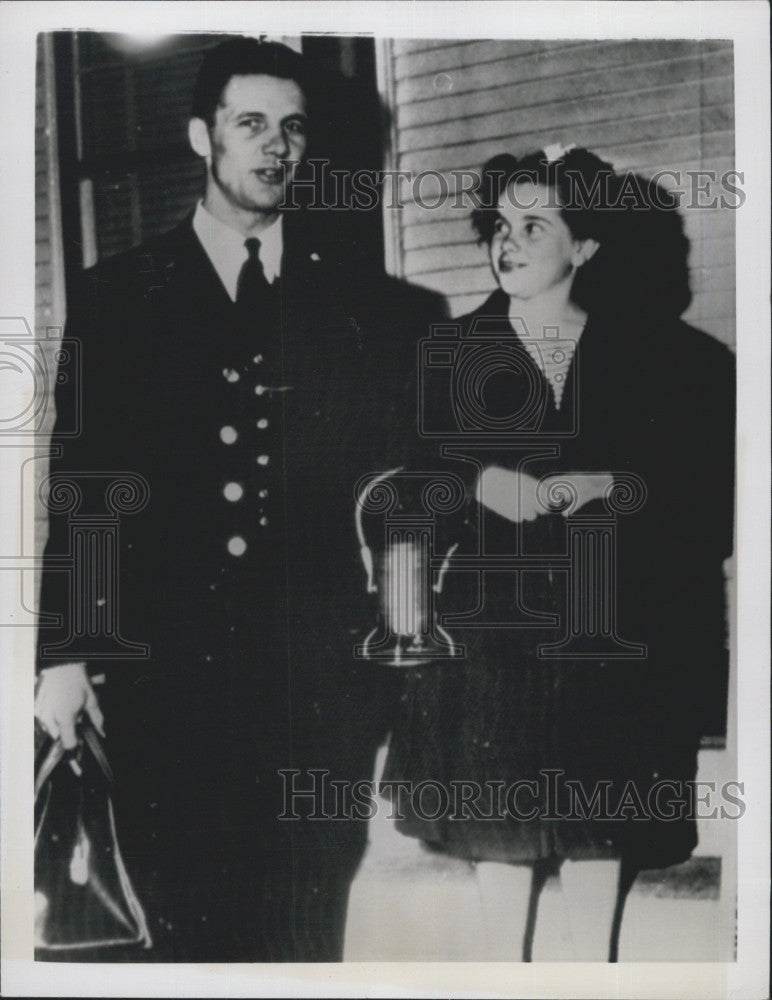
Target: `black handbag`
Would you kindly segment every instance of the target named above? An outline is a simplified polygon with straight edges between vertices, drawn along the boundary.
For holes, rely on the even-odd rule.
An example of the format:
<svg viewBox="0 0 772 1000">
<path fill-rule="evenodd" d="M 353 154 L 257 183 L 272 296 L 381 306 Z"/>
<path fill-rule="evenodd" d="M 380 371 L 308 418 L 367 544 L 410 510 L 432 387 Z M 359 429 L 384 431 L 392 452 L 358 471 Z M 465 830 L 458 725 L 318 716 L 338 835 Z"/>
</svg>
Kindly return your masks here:
<svg viewBox="0 0 772 1000">
<path fill-rule="evenodd" d="M 112 800 L 113 776 L 97 731 L 85 720 L 78 727 L 79 740 L 76 752 L 65 752 L 60 741 L 41 736 L 36 729 L 35 794 L 35 949 L 58 951 L 132 945 L 148 948 L 153 947 L 145 915 L 124 865 L 117 838 Z"/>
</svg>

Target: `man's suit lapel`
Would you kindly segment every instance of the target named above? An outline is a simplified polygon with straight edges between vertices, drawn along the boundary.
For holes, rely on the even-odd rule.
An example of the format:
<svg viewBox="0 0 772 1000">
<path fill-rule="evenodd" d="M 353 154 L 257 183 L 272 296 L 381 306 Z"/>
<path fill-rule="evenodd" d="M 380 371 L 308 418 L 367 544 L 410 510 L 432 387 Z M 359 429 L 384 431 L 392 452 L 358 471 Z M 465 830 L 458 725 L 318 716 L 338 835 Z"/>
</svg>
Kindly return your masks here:
<svg viewBox="0 0 772 1000">
<path fill-rule="evenodd" d="M 201 371 L 213 362 L 227 364 L 227 358 L 221 357 L 231 318 L 232 302 L 192 227 L 192 214 L 177 227 L 156 242 L 141 263 L 143 290 L 155 331 L 153 337 L 168 338 L 166 343 L 154 343 L 164 358 L 173 359 L 180 369 L 198 381 Z M 280 307 L 279 311 L 286 383 L 297 387 L 305 397 L 320 385 L 319 368 L 334 345 L 327 342 L 331 311 L 322 276 L 324 269 L 323 254 L 308 237 L 298 213 L 288 213 L 284 221 L 284 246 L 279 290 Z M 261 317 L 255 316 L 255 344 L 259 345 Z"/>
<path fill-rule="evenodd" d="M 191 214 L 178 226 L 159 240 L 145 256 L 142 265 L 149 294 L 165 289 L 171 294 L 181 293 L 193 304 L 211 303 L 218 309 L 230 302 L 228 294 L 193 229 Z M 322 252 L 308 236 L 302 219 L 296 211 L 284 216 L 284 242 L 281 272 L 281 308 L 283 325 L 290 329 L 296 329 L 312 320 L 319 307 L 320 272 L 324 270 Z"/>
<path fill-rule="evenodd" d="M 291 212 L 284 215 L 284 243 L 281 274 L 282 323 L 286 330 L 301 331 L 307 327 L 319 310 L 320 277 L 319 272 L 322 265 L 321 252 L 315 248 L 303 224 L 303 220 L 298 212 Z"/>
<path fill-rule="evenodd" d="M 149 257 L 150 269 L 155 286 L 159 289 L 165 289 L 171 296 L 181 296 L 196 306 L 202 303 L 211 303 L 218 308 L 228 304 L 230 299 L 216 271 L 193 229 L 192 214 L 177 227 L 158 241 L 157 248 Z"/>
</svg>

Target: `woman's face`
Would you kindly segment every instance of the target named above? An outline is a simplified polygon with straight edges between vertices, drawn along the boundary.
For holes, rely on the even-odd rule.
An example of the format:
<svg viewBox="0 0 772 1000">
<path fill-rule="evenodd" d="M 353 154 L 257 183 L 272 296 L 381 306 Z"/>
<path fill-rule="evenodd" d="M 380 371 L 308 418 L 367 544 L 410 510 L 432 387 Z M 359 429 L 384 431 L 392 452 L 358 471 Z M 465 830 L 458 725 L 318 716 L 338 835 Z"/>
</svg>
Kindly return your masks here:
<svg viewBox="0 0 772 1000">
<path fill-rule="evenodd" d="M 522 180 L 511 185 L 501 197 L 497 206 L 498 216 L 489 248 L 492 268 L 501 288 L 510 296 L 522 299 L 531 299 L 563 281 L 589 256 L 587 245 L 593 241 L 575 240 L 562 216 L 555 191 L 544 185 Z"/>
</svg>

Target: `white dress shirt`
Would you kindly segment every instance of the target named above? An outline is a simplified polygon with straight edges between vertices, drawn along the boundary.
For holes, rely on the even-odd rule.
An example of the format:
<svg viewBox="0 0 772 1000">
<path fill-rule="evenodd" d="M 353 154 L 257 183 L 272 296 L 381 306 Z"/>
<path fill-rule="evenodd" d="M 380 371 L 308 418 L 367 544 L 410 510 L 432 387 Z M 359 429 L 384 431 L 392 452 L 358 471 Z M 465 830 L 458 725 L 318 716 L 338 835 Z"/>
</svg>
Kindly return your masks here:
<svg viewBox="0 0 772 1000">
<path fill-rule="evenodd" d="M 236 300 L 238 280 L 242 267 L 248 256 L 244 236 L 212 215 L 200 201 L 197 205 L 193 220 L 193 229 L 232 301 Z M 259 255 L 267 281 L 271 283 L 281 274 L 281 261 L 283 249 L 283 222 L 281 213 L 275 222 L 258 236 L 260 243 Z"/>
</svg>

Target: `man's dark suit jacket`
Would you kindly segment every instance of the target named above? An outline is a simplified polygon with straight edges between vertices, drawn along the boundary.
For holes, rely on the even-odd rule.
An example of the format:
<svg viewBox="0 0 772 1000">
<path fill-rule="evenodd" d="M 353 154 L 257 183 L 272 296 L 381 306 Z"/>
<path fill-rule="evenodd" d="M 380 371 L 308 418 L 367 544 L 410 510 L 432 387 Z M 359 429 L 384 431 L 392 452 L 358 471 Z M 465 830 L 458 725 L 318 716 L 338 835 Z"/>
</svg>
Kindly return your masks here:
<svg viewBox="0 0 772 1000">
<path fill-rule="evenodd" d="M 73 479 L 82 493 L 79 507 L 52 516 L 40 611 L 60 616 L 62 626 L 41 628 L 39 666 L 88 658 L 89 668 L 109 675 L 103 700 L 109 749 L 117 775 L 118 819 L 127 865 L 138 878 L 159 943 L 169 934 L 164 959 L 333 959 L 339 956 L 348 885 L 365 844 L 365 823 L 280 821 L 282 783 L 278 769 L 326 768 L 334 778 L 367 779 L 387 721 L 390 678 L 353 658 L 353 646 L 372 625 L 354 528 L 354 485 L 360 476 L 379 467 L 379 436 L 397 399 L 367 331 L 364 290 L 351 270 L 342 273 L 335 242 L 313 241 L 297 212 L 286 215 L 279 308 L 284 391 L 260 399 L 260 356 L 266 331 L 255 316 L 247 356 L 234 354 L 234 307 L 187 220 L 174 231 L 87 271 L 70 301 L 66 334 L 81 341 L 82 370 L 78 381 L 56 386 L 57 428 L 71 425 L 74 407 L 81 406 L 81 436 L 60 442 L 63 454 L 51 463 L 51 495 L 62 497 Z M 114 580 L 79 555 L 86 585 L 77 598 L 67 573 L 55 570 L 53 558 L 69 553 L 74 518 L 123 509 L 135 509 L 119 518 Z M 119 636 L 70 635 L 78 614 L 109 616 L 115 590 Z M 224 499 L 223 486 L 235 477 L 246 489 L 239 502 Z M 134 486 L 106 497 L 106 483 L 129 473 Z M 122 642 L 147 645 L 148 656 L 126 655 Z M 247 542 L 242 556 L 227 550 L 233 536 Z M 223 429 L 233 426 L 239 439 L 226 444 Z M 262 413 L 271 416 L 267 432 L 256 427 Z"/>
</svg>

